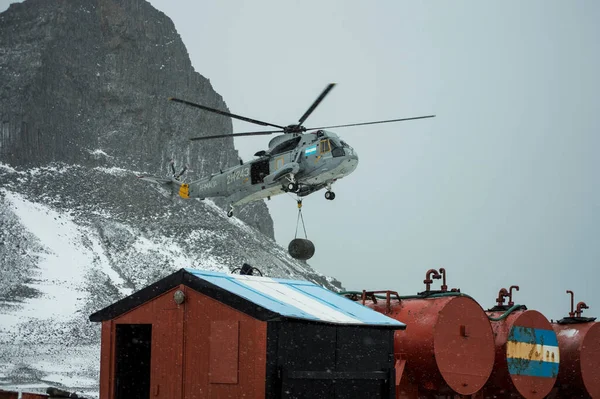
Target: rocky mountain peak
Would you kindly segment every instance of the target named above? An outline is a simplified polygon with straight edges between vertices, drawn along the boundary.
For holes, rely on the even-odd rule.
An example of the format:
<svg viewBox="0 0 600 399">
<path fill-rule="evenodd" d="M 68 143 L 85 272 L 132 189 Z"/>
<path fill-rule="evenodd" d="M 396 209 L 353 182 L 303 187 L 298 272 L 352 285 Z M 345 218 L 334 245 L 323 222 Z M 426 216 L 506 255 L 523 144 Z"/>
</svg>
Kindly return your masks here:
<svg viewBox="0 0 600 399">
<path fill-rule="evenodd" d="M 99 329 L 87 321 L 87 315 L 181 268 L 190 267 L 227 271 L 247 261 L 268 276 L 311 280 L 331 289 L 341 288 L 339 282 L 313 271 L 308 264 L 294 260 L 273 240 L 273 222 L 263 201 L 239 209 L 238 217 L 228 219 L 217 201 L 184 200 L 161 195 L 135 176 L 141 173 L 166 175 L 169 160 L 190 165 L 190 180 L 235 164 L 239 159 L 231 138 L 190 143 L 189 136 L 229 133 L 233 130 L 230 119 L 168 102 L 170 95 L 228 111 L 223 98 L 215 92 L 208 80 L 195 71 L 180 37 L 170 19 L 143 0 L 25 0 L 0 13 L 0 387 L 51 380 L 65 387 L 82 386 L 70 381 L 75 377 L 93 392 L 97 383 Z"/>
</svg>

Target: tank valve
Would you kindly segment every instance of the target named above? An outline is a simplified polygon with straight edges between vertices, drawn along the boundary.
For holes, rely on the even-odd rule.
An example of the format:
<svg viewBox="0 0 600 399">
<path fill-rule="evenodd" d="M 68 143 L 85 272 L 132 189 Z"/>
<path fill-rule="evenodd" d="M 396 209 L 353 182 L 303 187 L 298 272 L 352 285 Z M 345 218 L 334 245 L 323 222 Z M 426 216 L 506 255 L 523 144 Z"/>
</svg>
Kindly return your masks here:
<svg viewBox="0 0 600 399">
<path fill-rule="evenodd" d="M 577 303 L 577 304 L 574 311 L 574 292 L 570 290 L 567 290 L 566 293 L 570 295 L 570 307 L 571 311 L 569 313 L 569 317 L 573 318 L 576 317 L 578 318 L 582 317 L 583 310 L 585 309 L 589 309 L 589 307 L 586 303 L 582 301 Z"/>
<path fill-rule="evenodd" d="M 496 300 L 498 308 L 504 306 L 504 302 L 507 297 L 508 299 L 508 306 L 511 307 L 515 304 L 512 300 L 513 289 L 514 290 L 519 291 L 519 286 L 513 285 L 511 285 L 508 291 L 506 288 L 501 288 L 498 294 L 498 298 Z"/>
<path fill-rule="evenodd" d="M 589 309 L 589 307 L 584 303 L 586 302 L 580 302 L 576 305 L 576 309 L 575 313 L 576 317 L 582 317 L 583 308 L 584 309 Z"/>
<path fill-rule="evenodd" d="M 423 281 L 426 286 L 426 292 L 430 291 L 431 284 L 433 283 L 433 279 L 439 279 L 442 277 L 438 271 L 434 269 L 429 269 L 426 273 L 426 279 Z"/>
<path fill-rule="evenodd" d="M 509 295 L 508 291 L 504 288 L 501 288 L 499 291 L 498 296 L 496 300 L 497 304 L 498 307 L 504 306 L 505 297 L 506 299 Z"/>
</svg>

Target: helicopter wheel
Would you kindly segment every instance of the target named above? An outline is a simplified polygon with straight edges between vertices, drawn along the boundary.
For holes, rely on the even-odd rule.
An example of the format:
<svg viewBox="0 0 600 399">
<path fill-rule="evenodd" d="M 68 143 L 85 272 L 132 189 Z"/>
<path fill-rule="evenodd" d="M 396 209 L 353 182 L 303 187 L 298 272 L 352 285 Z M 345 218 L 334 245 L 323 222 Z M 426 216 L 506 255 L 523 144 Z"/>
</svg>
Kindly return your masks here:
<svg viewBox="0 0 600 399">
<path fill-rule="evenodd" d="M 294 182 L 290 182 L 287 186 L 288 191 L 293 192 L 297 192 L 299 188 L 298 184 Z"/>
<path fill-rule="evenodd" d="M 230 219 L 233 215 L 234 213 L 234 209 L 231 205 L 227 213 L 227 215 Z"/>
<path fill-rule="evenodd" d="M 332 191 L 326 191 L 325 196 L 326 199 L 329 200 L 334 200 L 335 198 L 335 193 Z"/>
</svg>

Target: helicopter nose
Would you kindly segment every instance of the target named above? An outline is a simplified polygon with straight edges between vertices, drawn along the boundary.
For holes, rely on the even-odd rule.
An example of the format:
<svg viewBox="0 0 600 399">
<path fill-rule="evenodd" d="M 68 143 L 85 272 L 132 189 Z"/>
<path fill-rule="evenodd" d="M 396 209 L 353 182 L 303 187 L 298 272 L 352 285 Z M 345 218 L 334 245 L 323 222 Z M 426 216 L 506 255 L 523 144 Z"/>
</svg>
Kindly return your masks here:
<svg viewBox="0 0 600 399">
<path fill-rule="evenodd" d="M 352 160 L 354 160 L 358 161 L 358 156 L 355 150 L 351 148 L 346 148 L 347 157 Z"/>
<path fill-rule="evenodd" d="M 346 158 L 346 164 L 351 166 L 351 170 L 353 171 L 356 167 L 358 164 L 359 159 L 357 154 L 356 151 L 353 151 L 347 155 Z"/>
<path fill-rule="evenodd" d="M 333 157 L 335 158 L 340 157 L 345 160 L 350 161 L 358 161 L 358 156 L 355 150 L 350 147 L 347 147 L 343 148 L 335 148 L 332 152 Z"/>
</svg>

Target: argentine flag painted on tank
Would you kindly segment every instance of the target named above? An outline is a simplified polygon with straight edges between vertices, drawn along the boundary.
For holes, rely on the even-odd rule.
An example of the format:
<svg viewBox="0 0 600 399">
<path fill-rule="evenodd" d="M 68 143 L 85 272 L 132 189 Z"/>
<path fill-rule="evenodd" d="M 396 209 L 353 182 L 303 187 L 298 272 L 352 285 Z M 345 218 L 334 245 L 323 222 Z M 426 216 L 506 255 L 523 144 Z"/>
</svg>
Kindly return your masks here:
<svg viewBox="0 0 600 399">
<path fill-rule="evenodd" d="M 307 156 L 312 154 L 316 154 L 316 152 L 317 146 L 315 145 L 308 147 L 305 150 L 305 155 L 307 155 Z"/>
<path fill-rule="evenodd" d="M 510 331 L 507 342 L 506 351 L 509 373 L 512 375 L 518 375 L 551 378 L 557 378 L 559 367 L 559 349 L 556 335 L 554 331 L 520 326 L 513 326 Z"/>
</svg>

